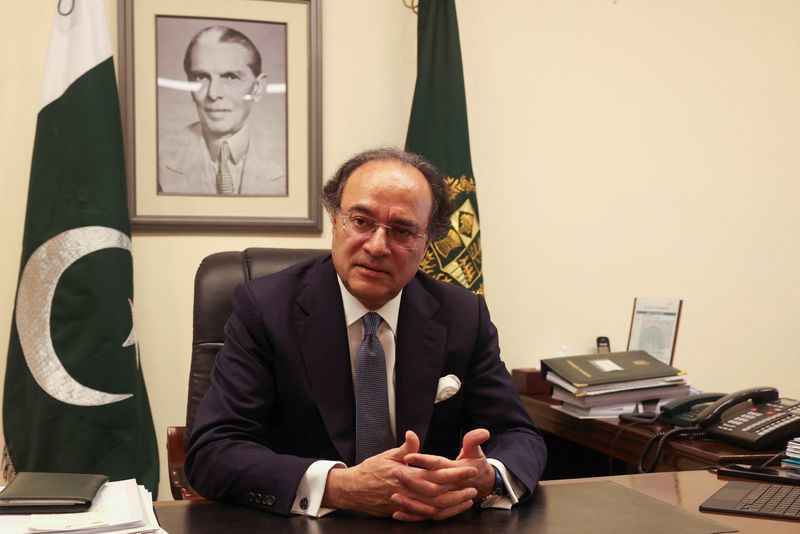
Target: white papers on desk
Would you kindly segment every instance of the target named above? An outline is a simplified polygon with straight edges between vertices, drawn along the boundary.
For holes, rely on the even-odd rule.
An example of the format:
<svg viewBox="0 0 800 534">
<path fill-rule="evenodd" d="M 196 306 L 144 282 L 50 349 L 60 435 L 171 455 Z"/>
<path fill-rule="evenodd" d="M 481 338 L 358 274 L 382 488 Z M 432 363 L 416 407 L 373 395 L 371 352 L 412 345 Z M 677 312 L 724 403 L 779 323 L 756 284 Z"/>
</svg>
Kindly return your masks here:
<svg viewBox="0 0 800 534">
<path fill-rule="evenodd" d="M 149 533 L 166 534 L 159 526 L 153 511 L 151 494 L 142 486 L 137 486 L 136 480 L 131 479 L 122 481 L 109 482 L 101 488 L 88 511 L 78 513 L 56 514 L 5 515 L 0 526 L 0 534 L 44 534 L 49 533 L 92 534 L 110 533 L 119 534 Z"/>
<path fill-rule="evenodd" d="M 616 419 L 619 417 L 619 413 L 627 413 L 623 412 L 611 413 L 609 412 L 602 414 L 587 415 L 575 413 L 565 408 L 565 405 L 551 405 L 550 407 L 555 410 L 560 411 L 578 419 Z"/>
<path fill-rule="evenodd" d="M 565 389 L 576 396 L 587 396 L 600 395 L 632 390 L 641 389 L 672 386 L 686 383 L 686 375 L 671 376 L 612 382 L 583 387 L 577 387 L 562 378 L 558 375 L 552 372 L 548 372 L 545 376 L 546 380 Z"/>
<path fill-rule="evenodd" d="M 615 405 L 599 406 L 587 408 L 582 408 L 565 403 L 558 405 L 551 405 L 551 408 L 580 419 L 617 419 L 620 414 L 627 413 L 649 414 L 654 415 L 660 413 L 660 407 L 673 399 L 652 399 L 652 400 L 633 402 L 635 403 L 623 403 Z"/>
<path fill-rule="evenodd" d="M 621 414 L 635 412 L 639 403 L 633 402 L 631 403 L 624 403 L 615 405 L 599 406 L 584 408 L 565 403 L 559 407 L 561 411 L 580 418 L 586 417 L 591 418 L 618 417 Z"/>
</svg>

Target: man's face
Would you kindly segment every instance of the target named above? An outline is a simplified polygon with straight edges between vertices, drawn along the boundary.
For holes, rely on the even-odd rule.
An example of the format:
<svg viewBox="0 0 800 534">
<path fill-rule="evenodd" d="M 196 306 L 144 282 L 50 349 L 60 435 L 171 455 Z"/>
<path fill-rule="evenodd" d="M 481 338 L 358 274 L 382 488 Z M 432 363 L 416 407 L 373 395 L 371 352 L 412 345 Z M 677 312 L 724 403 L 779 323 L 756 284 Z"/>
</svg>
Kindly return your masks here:
<svg viewBox="0 0 800 534">
<path fill-rule="evenodd" d="M 206 135 L 212 138 L 222 138 L 230 136 L 241 129 L 250 113 L 253 103 L 259 101 L 262 95 L 265 83 L 265 75 L 256 77 L 248 65 L 250 55 L 245 47 L 237 43 L 219 43 L 214 35 L 206 35 L 198 41 L 191 54 L 191 66 L 188 79 L 201 83 L 200 88 L 192 93 L 200 121 Z"/>
<path fill-rule="evenodd" d="M 342 196 L 340 213 L 333 218 L 332 256 L 335 268 L 348 291 L 369 309 L 377 309 L 396 296 L 415 274 L 426 247 L 426 240 L 420 238 L 412 250 L 389 245 L 385 228 L 380 227 L 369 237 L 353 237 L 342 226 L 342 214 L 354 214 L 366 216 L 384 225 L 399 225 L 409 228 L 418 228 L 421 233 L 426 232 L 432 207 L 432 193 L 425 177 L 413 167 L 396 161 L 374 161 L 357 168 L 346 182 Z"/>
</svg>

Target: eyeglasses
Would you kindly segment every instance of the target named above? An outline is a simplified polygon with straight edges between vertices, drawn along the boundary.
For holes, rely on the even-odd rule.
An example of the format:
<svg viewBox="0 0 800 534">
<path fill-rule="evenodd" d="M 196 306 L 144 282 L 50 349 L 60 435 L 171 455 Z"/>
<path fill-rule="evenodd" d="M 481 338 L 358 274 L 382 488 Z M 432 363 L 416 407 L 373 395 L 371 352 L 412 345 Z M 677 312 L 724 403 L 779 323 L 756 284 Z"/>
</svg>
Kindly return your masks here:
<svg viewBox="0 0 800 534">
<path fill-rule="evenodd" d="M 353 238 L 370 238 L 380 226 L 386 229 L 388 245 L 406 249 L 414 249 L 426 235 L 425 233 L 419 233 L 418 229 L 413 227 L 393 226 L 382 224 L 371 218 L 359 214 L 347 213 L 342 213 L 342 225 L 344 230 Z"/>
</svg>

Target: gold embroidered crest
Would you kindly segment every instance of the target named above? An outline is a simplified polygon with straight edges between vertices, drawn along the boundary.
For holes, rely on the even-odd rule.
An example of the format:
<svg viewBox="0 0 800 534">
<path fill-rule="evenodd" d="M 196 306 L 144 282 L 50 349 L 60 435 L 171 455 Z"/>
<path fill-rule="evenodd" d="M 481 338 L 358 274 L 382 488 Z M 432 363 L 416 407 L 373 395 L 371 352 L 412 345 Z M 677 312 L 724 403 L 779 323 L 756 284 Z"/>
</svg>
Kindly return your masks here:
<svg viewBox="0 0 800 534">
<path fill-rule="evenodd" d="M 457 206 L 451 217 L 451 227 L 446 235 L 429 246 L 420 264 L 421 269 L 436 279 L 463 286 L 477 294 L 484 294 L 481 253 L 479 218 L 472 199 L 475 193 L 475 180 L 470 177 L 462 176 L 458 178 L 447 177 L 445 181 L 447 185 L 450 199 Z"/>
</svg>

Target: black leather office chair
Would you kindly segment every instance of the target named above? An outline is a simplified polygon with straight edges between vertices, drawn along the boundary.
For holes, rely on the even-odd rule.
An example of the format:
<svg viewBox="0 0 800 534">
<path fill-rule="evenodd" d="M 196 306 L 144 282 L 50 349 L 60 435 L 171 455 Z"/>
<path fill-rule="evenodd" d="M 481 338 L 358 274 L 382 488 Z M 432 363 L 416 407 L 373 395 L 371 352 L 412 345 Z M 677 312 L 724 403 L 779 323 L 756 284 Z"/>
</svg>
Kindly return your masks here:
<svg viewBox="0 0 800 534">
<path fill-rule="evenodd" d="M 202 260 L 195 277 L 192 352 L 188 390 L 186 426 L 168 428 L 167 444 L 170 487 L 174 500 L 201 498 L 190 487 L 184 473 L 183 467 L 185 456 L 185 439 L 189 436 L 195 420 L 197 408 L 209 385 L 211 372 L 218 351 L 224 340 L 224 326 L 232 310 L 231 297 L 234 288 L 241 282 L 276 272 L 303 260 L 328 253 L 328 250 L 314 249 L 288 249 L 250 248 L 243 251 L 229 251 L 212 254 Z"/>
</svg>

